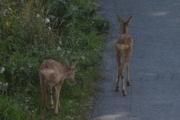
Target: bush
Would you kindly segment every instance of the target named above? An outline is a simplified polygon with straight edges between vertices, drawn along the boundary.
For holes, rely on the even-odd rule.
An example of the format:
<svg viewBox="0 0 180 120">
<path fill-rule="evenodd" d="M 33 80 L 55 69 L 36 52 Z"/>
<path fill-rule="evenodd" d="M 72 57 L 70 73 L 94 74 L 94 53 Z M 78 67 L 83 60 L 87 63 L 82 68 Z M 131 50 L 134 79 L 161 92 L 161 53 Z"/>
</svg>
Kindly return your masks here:
<svg viewBox="0 0 180 120">
<path fill-rule="evenodd" d="M 87 103 L 89 106 L 88 97 L 92 92 L 93 84 L 97 76 L 96 71 L 98 68 L 102 55 L 102 39 L 97 34 L 102 33 L 109 28 L 109 22 L 102 19 L 97 16 L 98 6 L 94 3 L 87 0 L 41 0 L 37 1 L 33 0 L 24 0 L 19 1 L 15 0 L 1 0 L 0 4 L 0 67 L 6 68 L 4 72 L 0 73 L 0 82 L 5 82 L 9 83 L 7 95 L 3 91 L 2 96 L 8 95 L 5 97 L 1 97 L 0 101 L 6 103 L 0 106 L 0 115 L 3 120 L 8 119 L 13 119 L 14 114 L 17 114 L 17 119 L 21 120 L 22 118 L 30 119 L 26 116 L 31 116 L 31 119 L 35 119 L 40 112 L 41 100 L 40 92 L 38 71 L 41 63 L 46 59 L 52 59 L 62 62 L 66 57 L 70 61 L 76 58 L 77 64 L 76 85 L 71 85 L 65 81 L 61 93 L 62 108 L 63 110 L 58 118 L 68 119 L 75 118 L 85 118 L 79 115 L 83 113 L 86 106 L 81 106 L 82 109 L 78 109 L 82 103 Z M 23 110 L 26 105 L 30 107 L 27 109 L 31 111 L 37 110 L 34 113 Z M 57 118 L 47 113 L 47 118 L 52 120 Z M 27 98 L 31 98 L 30 102 L 25 102 Z M 23 107 L 20 105 L 23 104 Z"/>
</svg>

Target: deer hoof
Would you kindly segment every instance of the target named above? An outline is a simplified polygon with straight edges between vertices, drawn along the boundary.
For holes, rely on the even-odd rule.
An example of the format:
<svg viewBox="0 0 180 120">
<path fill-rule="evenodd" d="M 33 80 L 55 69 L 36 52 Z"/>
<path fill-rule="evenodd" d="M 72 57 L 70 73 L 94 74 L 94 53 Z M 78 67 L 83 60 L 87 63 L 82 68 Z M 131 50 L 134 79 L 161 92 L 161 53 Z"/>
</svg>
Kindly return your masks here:
<svg viewBox="0 0 180 120">
<path fill-rule="evenodd" d="M 53 111 L 53 106 L 50 106 L 49 111 Z"/>
<path fill-rule="evenodd" d="M 123 96 L 126 96 L 126 91 L 124 90 L 122 90 Z"/>
<path fill-rule="evenodd" d="M 118 88 L 120 87 L 116 87 L 115 92 L 118 92 Z"/>
<path fill-rule="evenodd" d="M 130 86 L 130 82 L 127 82 L 127 86 Z"/>
</svg>

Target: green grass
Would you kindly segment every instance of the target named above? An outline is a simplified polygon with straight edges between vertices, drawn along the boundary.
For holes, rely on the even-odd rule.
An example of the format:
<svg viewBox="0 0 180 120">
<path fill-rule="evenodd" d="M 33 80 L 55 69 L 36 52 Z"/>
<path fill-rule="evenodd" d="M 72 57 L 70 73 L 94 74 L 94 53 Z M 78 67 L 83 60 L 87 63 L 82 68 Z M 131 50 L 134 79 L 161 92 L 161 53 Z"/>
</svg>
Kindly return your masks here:
<svg viewBox="0 0 180 120">
<path fill-rule="evenodd" d="M 61 107 L 59 109 L 59 113 L 56 117 L 52 111 L 48 111 L 49 99 L 47 103 L 45 119 L 50 120 L 62 119 L 63 120 L 86 120 L 86 114 L 85 114 L 92 102 L 90 98 L 94 91 L 98 80 L 102 79 L 100 74 L 101 68 L 100 69 L 103 47 L 103 41 L 99 34 L 101 34 L 109 28 L 109 23 L 98 16 L 97 17 L 98 6 L 94 3 L 88 0 L 38 0 L 40 1 L 32 0 L 25 0 L 21 1 L 11 0 L 0 0 L 0 15 L 0 70 L 3 66 L 6 70 L 0 74 L 0 82 L 9 83 L 8 89 L 4 92 L 0 91 L 0 119 L 5 120 L 36 120 L 40 118 L 41 106 L 42 104 L 38 72 L 40 64 L 46 59 L 53 59 L 62 63 L 66 57 L 70 61 L 74 59 L 77 61 L 76 74 L 76 84 L 71 84 L 65 81 L 62 88 L 60 98 Z M 48 18 L 51 21 L 46 24 L 44 20 Z"/>
</svg>

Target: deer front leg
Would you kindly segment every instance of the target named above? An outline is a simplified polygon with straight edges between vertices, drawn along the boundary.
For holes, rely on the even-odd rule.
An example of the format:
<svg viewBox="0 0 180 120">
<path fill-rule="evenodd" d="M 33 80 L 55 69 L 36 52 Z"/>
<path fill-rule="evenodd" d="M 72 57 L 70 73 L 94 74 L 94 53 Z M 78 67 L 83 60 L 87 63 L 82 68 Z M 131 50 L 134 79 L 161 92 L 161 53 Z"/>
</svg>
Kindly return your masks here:
<svg viewBox="0 0 180 120">
<path fill-rule="evenodd" d="M 42 95 L 42 108 L 41 119 L 44 119 L 44 114 L 46 102 L 46 85 L 44 76 L 40 75 L 40 83 Z"/>
<path fill-rule="evenodd" d="M 119 76 L 120 78 L 119 71 L 119 66 L 117 64 L 117 70 L 116 83 L 116 87 L 115 91 L 117 92 L 119 87 Z"/>
<path fill-rule="evenodd" d="M 116 87 L 115 91 L 118 91 L 119 85 L 120 74 L 119 69 L 121 63 L 120 62 L 120 56 L 117 52 L 116 54 L 116 60 L 117 64 L 116 68 L 117 66 L 116 70 L 117 68 L 116 73 L 117 71 L 116 80 Z"/>
</svg>

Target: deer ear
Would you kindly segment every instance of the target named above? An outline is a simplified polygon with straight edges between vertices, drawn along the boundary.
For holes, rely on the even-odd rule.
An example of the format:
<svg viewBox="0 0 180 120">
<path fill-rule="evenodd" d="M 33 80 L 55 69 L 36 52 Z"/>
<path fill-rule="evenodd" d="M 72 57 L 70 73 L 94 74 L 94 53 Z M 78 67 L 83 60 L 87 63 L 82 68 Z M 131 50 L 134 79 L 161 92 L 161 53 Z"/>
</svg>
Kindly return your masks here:
<svg viewBox="0 0 180 120">
<path fill-rule="evenodd" d="M 121 24 L 124 22 L 118 14 L 116 14 L 119 22 Z"/>
<path fill-rule="evenodd" d="M 64 66 L 65 68 L 69 67 L 69 61 L 65 58 L 64 62 Z"/>
<path fill-rule="evenodd" d="M 76 63 L 76 62 L 77 61 L 73 60 L 71 65 L 71 69 L 75 69 Z"/>
<path fill-rule="evenodd" d="M 127 21 L 126 23 L 129 25 L 130 24 L 132 20 L 132 15 Z"/>
</svg>

